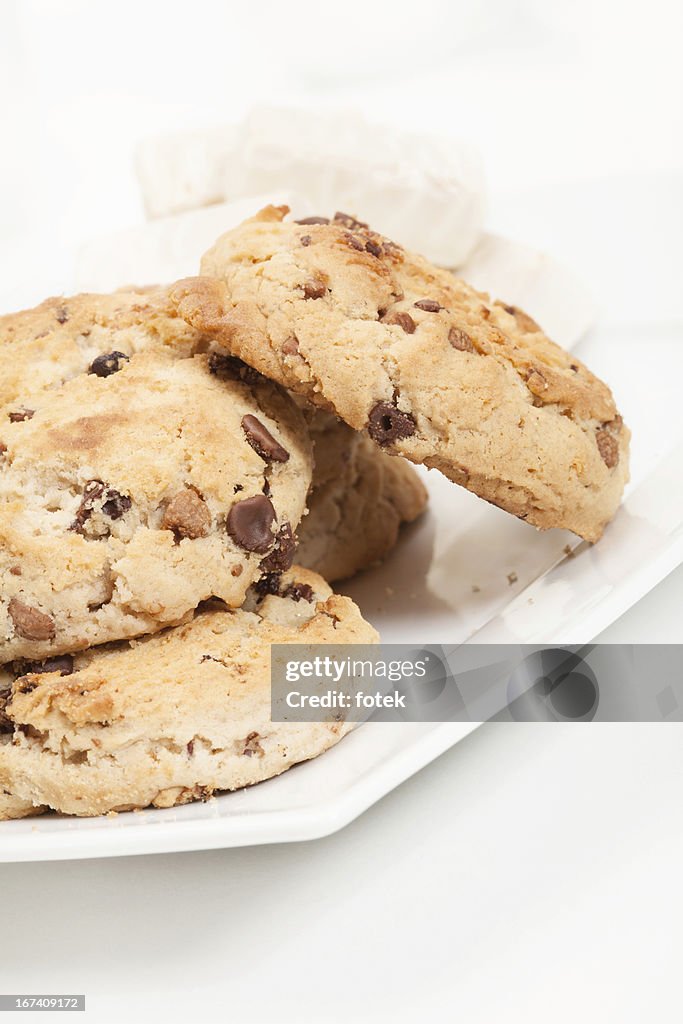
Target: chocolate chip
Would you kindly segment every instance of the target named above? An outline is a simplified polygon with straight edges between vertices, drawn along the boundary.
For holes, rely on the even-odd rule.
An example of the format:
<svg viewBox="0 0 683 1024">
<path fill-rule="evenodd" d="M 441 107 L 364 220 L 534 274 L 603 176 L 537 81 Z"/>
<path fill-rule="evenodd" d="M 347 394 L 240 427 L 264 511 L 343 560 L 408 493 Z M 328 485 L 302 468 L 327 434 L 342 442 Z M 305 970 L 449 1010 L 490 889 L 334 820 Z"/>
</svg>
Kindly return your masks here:
<svg viewBox="0 0 683 1024">
<path fill-rule="evenodd" d="M 113 520 L 117 520 L 130 510 L 132 503 L 131 499 L 115 490 L 108 488 L 106 484 L 98 480 L 90 480 L 85 484 L 82 499 L 74 521 L 70 528 L 74 532 L 82 532 L 85 524 L 91 517 L 97 503 L 100 499 L 104 498 L 101 508 L 101 512 Z"/>
<path fill-rule="evenodd" d="M 32 419 L 35 414 L 35 410 L 24 408 L 22 408 L 9 413 L 9 420 L 13 423 L 23 422 Z"/>
<path fill-rule="evenodd" d="M 302 286 L 305 299 L 318 299 L 323 297 L 327 292 L 327 284 L 319 277 L 310 277 Z"/>
<path fill-rule="evenodd" d="M 263 379 L 261 374 L 238 358 L 217 352 L 213 352 L 209 354 L 208 363 L 209 372 L 223 380 L 239 380 L 249 385 L 257 384 Z"/>
<path fill-rule="evenodd" d="M 381 322 L 387 325 L 393 325 L 400 326 L 406 334 L 412 334 L 416 331 L 416 326 L 415 322 L 408 312 L 396 311 L 388 313 L 381 317 Z"/>
<path fill-rule="evenodd" d="M 91 517 L 95 501 L 104 494 L 105 486 L 101 481 L 95 480 L 89 480 L 84 487 L 81 502 L 77 511 L 75 520 L 70 529 L 77 532 L 81 530 L 86 521 Z"/>
<path fill-rule="evenodd" d="M 261 598 L 269 595 L 278 596 L 280 592 L 281 576 L 280 572 L 268 572 L 261 576 L 258 581 L 254 584 L 254 588 Z"/>
<path fill-rule="evenodd" d="M 311 216 L 304 218 L 293 221 L 299 225 L 326 225 L 330 223 L 329 218 L 317 216 Z"/>
<path fill-rule="evenodd" d="M 237 545 L 247 551 L 265 554 L 272 546 L 275 539 L 271 529 L 276 518 L 272 502 L 264 495 L 257 495 L 238 502 L 231 507 L 227 520 L 227 531 Z"/>
<path fill-rule="evenodd" d="M 474 352 L 474 346 L 470 337 L 465 331 L 457 327 L 453 326 L 449 331 L 448 340 L 452 347 L 460 351 Z"/>
<path fill-rule="evenodd" d="M 576 364 L 572 363 L 571 365 L 570 363 L 570 371 L 571 369 L 575 373 L 579 371 L 579 366 Z"/>
<path fill-rule="evenodd" d="M 294 355 L 298 353 L 299 349 L 299 343 L 297 338 L 292 335 L 286 339 L 282 346 L 282 353 L 285 355 Z"/>
<path fill-rule="evenodd" d="M 129 361 L 129 356 L 119 351 L 114 351 L 96 357 L 91 364 L 88 372 L 102 378 L 108 377 L 119 371 L 122 367 L 122 363 Z"/>
<path fill-rule="evenodd" d="M 56 311 L 55 315 L 56 319 L 59 324 L 63 324 L 67 322 L 69 318 L 68 313 L 65 307 L 59 307 Z"/>
<path fill-rule="evenodd" d="M 438 301 L 427 298 L 416 301 L 414 304 L 415 307 L 427 312 L 437 313 L 444 308 L 440 304 Z"/>
<path fill-rule="evenodd" d="M 187 743 L 186 747 L 187 751 L 189 757 L 192 757 L 194 752 L 194 742 L 195 741 L 191 740 Z"/>
<path fill-rule="evenodd" d="M 250 757 L 253 756 L 263 757 L 265 752 L 259 742 L 260 736 L 258 732 L 252 732 L 244 739 L 244 744 L 243 755 Z"/>
<path fill-rule="evenodd" d="M 282 572 L 290 568 L 293 563 L 296 549 L 296 543 L 290 523 L 284 523 L 277 534 L 274 548 L 260 564 L 262 569 L 268 572 Z"/>
<path fill-rule="evenodd" d="M 254 416 L 249 414 L 243 417 L 241 423 L 242 428 L 250 445 L 259 456 L 267 462 L 275 462 L 284 463 L 289 460 L 289 452 L 277 441 L 263 424 Z"/>
<path fill-rule="evenodd" d="M 288 598 L 296 602 L 303 600 L 312 603 L 314 596 L 313 588 L 308 584 L 294 583 L 287 586 L 282 593 L 282 597 Z"/>
<path fill-rule="evenodd" d="M 619 445 L 617 440 L 607 429 L 598 429 L 596 432 L 596 441 L 599 453 L 604 462 L 609 469 L 613 468 L 619 463 Z"/>
<path fill-rule="evenodd" d="M 211 514 L 205 502 L 193 488 L 189 487 L 176 494 L 166 507 L 161 523 L 161 530 L 171 530 L 178 539 L 196 539 L 207 536 L 211 523 Z"/>
<path fill-rule="evenodd" d="M 372 255 L 378 258 L 382 257 L 383 251 L 381 246 L 376 241 L 369 239 L 365 244 L 365 249 Z"/>
<path fill-rule="evenodd" d="M 300 239 L 302 246 L 306 247 L 310 245 L 311 241 L 311 236 L 309 235 L 303 235 Z"/>
<path fill-rule="evenodd" d="M 387 446 L 398 440 L 411 436 L 415 433 L 416 425 L 413 416 L 400 410 L 395 406 L 386 402 L 380 402 L 370 411 L 368 423 L 368 432 L 371 438 L 382 447 Z"/>
<path fill-rule="evenodd" d="M 16 724 L 6 715 L 5 711 L 7 704 L 11 701 L 12 695 L 12 690 L 10 685 L 4 686 L 0 683 L 0 734 L 12 733 Z"/>
<path fill-rule="evenodd" d="M 74 669 L 74 661 L 73 656 L 68 654 L 50 658 L 41 662 L 36 661 L 32 662 L 23 661 L 14 663 L 13 667 L 13 671 L 16 677 L 32 674 L 43 674 L 59 672 L 60 676 L 67 676 L 73 673 Z"/>
<path fill-rule="evenodd" d="M 44 641 L 53 639 L 56 634 L 54 620 L 48 615 L 16 598 L 12 598 L 9 603 L 8 610 L 9 615 L 12 620 L 17 635 L 29 640 Z"/>
<path fill-rule="evenodd" d="M 334 216 L 334 222 L 340 223 L 350 230 L 364 229 L 368 229 L 368 224 L 358 220 L 354 217 L 340 211 L 337 211 Z"/>
<path fill-rule="evenodd" d="M 122 495 L 118 492 L 114 490 L 107 490 L 107 499 L 102 506 L 102 512 L 112 520 L 118 520 L 132 508 L 132 502 L 130 497 Z"/>
<path fill-rule="evenodd" d="M 235 379 L 239 379 L 239 365 L 241 361 L 231 356 L 227 356 L 218 352 L 210 352 L 208 359 L 208 366 L 209 372 L 213 375 Z"/>
<path fill-rule="evenodd" d="M 365 245 L 363 240 L 353 235 L 354 234 L 347 233 L 344 237 L 348 244 L 352 247 L 358 251 L 365 251 Z"/>
</svg>

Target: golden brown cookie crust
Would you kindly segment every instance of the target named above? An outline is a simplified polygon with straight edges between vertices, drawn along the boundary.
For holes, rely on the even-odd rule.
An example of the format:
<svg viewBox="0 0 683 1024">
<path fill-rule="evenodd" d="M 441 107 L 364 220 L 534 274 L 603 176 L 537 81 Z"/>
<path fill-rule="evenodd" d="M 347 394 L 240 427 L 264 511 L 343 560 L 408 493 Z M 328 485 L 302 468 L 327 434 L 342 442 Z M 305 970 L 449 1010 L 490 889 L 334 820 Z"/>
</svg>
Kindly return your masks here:
<svg viewBox="0 0 683 1024">
<path fill-rule="evenodd" d="M 146 806 L 169 807 L 259 782 L 324 751 L 342 738 L 348 728 L 342 721 L 311 723 L 271 723 L 270 646 L 274 643 L 328 644 L 377 643 L 377 634 L 350 599 L 334 595 L 322 578 L 297 566 L 283 574 L 273 592 L 253 590 L 244 609 L 209 607 L 200 611 L 187 623 L 144 638 L 81 652 L 61 671 L 28 673 L 15 679 L 5 711 L 12 733 L 0 747 L 0 782 L 17 807 L 47 806 L 65 813 L 85 816 Z"/>
<path fill-rule="evenodd" d="M 185 357 L 202 350 L 202 337 L 178 316 L 169 300 L 167 288 L 159 287 L 125 289 L 109 294 L 85 293 L 67 297 L 63 296 L 49 298 L 36 307 L 0 317 L 0 407 L 30 407 L 33 396 L 48 388 L 53 388 L 88 370 L 94 360 L 116 350 L 128 356 L 154 348 Z"/>
<path fill-rule="evenodd" d="M 259 378 L 252 383 L 234 375 L 232 366 L 203 355 L 178 361 L 161 352 L 146 352 L 121 361 L 118 369 L 104 377 L 85 373 L 33 397 L 30 417 L 0 421 L 0 663 L 19 658 L 38 659 L 148 632 L 177 622 L 212 595 L 239 607 L 251 582 L 267 571 L 273 558 L 288 567 L 294 554 L 290 538 L 303 513 L 312 470 L 311 444 L 305 421 L 293 402 L 276 386 Z M 255 424 L 260 426 L 261 440 L 254 442 Z"/>
<path fill-rule="evenodd" d="M 322 224 L 285 221 L 287 207 L 270 207 L 221 238 L 202 260 L 202 276 L 177 283 L 170 296 L 187 322 L 257 369 L 369 435 L 384 450 L 440 470 L 451 479 L 540 528 L 565 527 L 591 541 L 597 540 L 618 506 L 628 474 L 628 431 L 618 413 L 609 389 L 578 360 L 550 341 L 526 314 L 478 292 L 449 273 L 408 252 L 344 214 Z"/>
<path fill-rule="evenodd" d="M 0 419 L 38 406 L 38 395 L 88 371 L 93 362 L 113 351 L 129 356 L 155 350 L 177 358 L 187 358 L 207 348 L 208 338 L 180 317 L 165 287 L 127 288 L 112 294 L 83 294 L 50 298 L 35 308 L 0 317 Z M 391 460 L 365 439 L 341 424 L 334 430 L 314 429 L 317 448 L 309 512 L 298 534 L 303 546 L 300 562 L 331 580 L 347 577 L 384 557 L 396 542 L 399 522 L 412 520 L 419 514 L 426 498 L 421 482 L 402 460 Z M 172 503 L 166 514 L 170 526 L 182 511 L 182 526 L 188 527 L 193 492 L 186 490 L 182 509 Z M 355 541 L 352 537 L 363 506 L 370 517 L 369 527 Z M 331 486 L 330 474 L 344 478 Z M 347 499 L 340 492 L 348 488 Z M 194 517 L 203 513 L 195 508 Z"/>
</svg>

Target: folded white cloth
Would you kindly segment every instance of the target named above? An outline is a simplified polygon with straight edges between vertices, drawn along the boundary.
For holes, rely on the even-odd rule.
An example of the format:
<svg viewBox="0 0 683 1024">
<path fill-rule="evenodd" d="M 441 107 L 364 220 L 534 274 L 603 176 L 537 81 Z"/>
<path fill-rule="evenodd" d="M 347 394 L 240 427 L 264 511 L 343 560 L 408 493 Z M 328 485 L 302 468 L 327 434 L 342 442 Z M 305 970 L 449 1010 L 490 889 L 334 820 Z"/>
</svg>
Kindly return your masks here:
<svg viewBox="0 0 683 1024">
<path fill-rule="evenodd" d="M 373 228 L 445 266 L 455 266 L 466 258 L 481 235 L 485 206 L 485 187 L 480 158 L 471 148 L 459 142 L 425 134 L 415 134 L 372 124 L 356 113 L 325 113 L 256 107 L 241 125 L 147 139 L 137 149 L 137 171 L 148 216 L 163 216 L 225 200 L 234 200 L 288 188 L 306 197 L 314 214 L 329 215 L 340 209 L 369 222 Z"/>
</svg>

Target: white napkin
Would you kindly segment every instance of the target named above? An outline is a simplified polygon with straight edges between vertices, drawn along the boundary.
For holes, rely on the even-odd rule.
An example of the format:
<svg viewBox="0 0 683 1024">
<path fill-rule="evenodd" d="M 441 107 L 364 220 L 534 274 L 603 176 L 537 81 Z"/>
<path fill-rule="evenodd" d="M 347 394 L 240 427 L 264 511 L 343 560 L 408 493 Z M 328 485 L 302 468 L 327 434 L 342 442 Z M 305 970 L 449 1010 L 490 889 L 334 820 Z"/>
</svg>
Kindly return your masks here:
<svg viewBox="0 0 683 1024">
<path fill-rule="evenodd" d="M 481 234 L 485 205 L 485 187 L 479 155 L 463 143 L 425 134 L 414 134 L 372 124 L 356 113 L 323 113 L 258 107 L 238 126 L 152 138 L 138 146 L 137 171 L 148 216 L 164 216 L 222 200 L 234 200 L 288 188 L 307 197 L 314 214 L 329 215 L 340 209 L 369 222 L 374 229 L 444 265 L 455 266 L 468 256 Z"/>
</svg>

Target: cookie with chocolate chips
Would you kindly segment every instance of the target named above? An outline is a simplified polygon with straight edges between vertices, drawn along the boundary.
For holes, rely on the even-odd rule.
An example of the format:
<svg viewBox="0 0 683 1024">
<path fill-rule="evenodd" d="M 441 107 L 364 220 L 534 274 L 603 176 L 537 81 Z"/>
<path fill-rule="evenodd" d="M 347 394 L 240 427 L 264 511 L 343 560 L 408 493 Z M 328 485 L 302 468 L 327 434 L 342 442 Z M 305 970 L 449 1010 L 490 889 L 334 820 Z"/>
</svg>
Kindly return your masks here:
<svg viewBox="0 0 683 1024">
<path fill-rule="evenodd" d="M 314 446 L 315 466 L 311 491 L 308 500 L 308 513 L 302 520 L 297 532 L 299 542 L 296 557 L 298 564 L 313 568 L 329 581 L 343 579 L 384 560 L 398 542 L 401 524 L 416 520 L 427 506 L 427 491 L 415 468 L 404 459 L 390 456 L 381 451 L 364 435 L 330 414 L 319 412 L 313 416 L 310 428 Z"/>
<path fill-rule="evenodd" d="M 35 308 L 0 316 L 0 411 L 0 418 L 30 418 L 34 409 L 33 397 L 47 388 L 56 388 L 82 372 L 106 378 L 118 372 L 132 355 L 154 348 L 167 351 L 181 357 L 190 356 L 201 348 L 201 336 L 178 316 L 169 301 L 167 288 L 159 287 L 118 290 L 111 294 L 83 294 L 48 299 Z"/>
<path fill-rule="evenodd" d="M 268 570 L 261 564 L 274 557 L 283 569 L 292 564 L 282 553 L 282 537 L 293 534 L 303 513 L 312 470 L 311 443 L 302 413 L 281 389 L 255 374 L 218 374 L 205 354 L 178 360 L 162 352 L 147 352 L 122 360 L 115 373 L 83 373 L 61 386 L 34 394 L 31 418 L 0 418 L 0 662 L 53 658 L 94 645 L 151 632 L 180 621 L 206 599 L 217 596 L 232 608 L 241 605 L 249 585 Z"/>
<path fill-rule="evenodd" d="M 270 649 L 272 644 L 375 644 L 379 637 L 349 598 L 334 595 L 328 585 L 314 573 L 297 567 L 283 572 L 271 593 L 250 590 L 243 608 L 205 607 L 183 624 L 134 641 L 126 641 L 77 653 L 71 673 L 37 672 L 12 679 L 5 711 L 12 742 L 0 740 L 0 817 L 21 816 L 46 806 L 67 814 L 87 816 L 150 806 L 168 807 L 210 797 L 215 792 L 237 789 L 277 775 L 299 762 L 315 757 L 339 741 L 350 728 L 342 721 L 311 723 L 271 722 Z"/>
<path fill-rule="evenodd" d="M 201 277 L 180 282 L 170 292 L 180 314 L 220 350 L 237 357 L 366 434 L 383 451 L 436 469 L 480 496 L 540 528 L 564 527 L 591 541 L 597 540 L 617 509 L 628 474 L 629 432 L 619 416 L 610 389 L 581 363 L 551 342 L 524 311 L 498 302 L 369 229 L 364 223 L 341 212 L 331 219 L 309 217 L 304 225 L 286 221 L 287 207 L 270 207 L 222 237 L 202 259 Z"/>
<path fill-rule="evenodd" d="M 0 396 L 11 422 L 20 422 L 32 417 L 39 392 L 56 388 L 79 372 L 107 378 L 119 372 L 132 355 L 156 349 L 178 358 L 188 358 L 205 347 L 207 338 L 177 315 L 165 288 L 129 289 L 109 295 L 87 294 L 48 300 L 34 309 L 0 318 Z M 384 453 L 331 416 L 327 424 L 337 423 L 334 429 L 313 428 L 317 450 L 309 512 L 297 533 L 306 543 L 299 562 L 333 580 L 349 576 L 383 558 L 396 542 L 399 522 L 415 518 L 425 501 L 421 483 L 403 460 L 390 460 Z M 194 490 L 187 488 L 168 502 L 162 523 L 177 536 L 201 536 L 208 525 L 206 507 Z M 255 415 L 246 414 L 241 425 L 246 438 L 255 452 L 273 462 L 287 462 L 288 454 Z M 213 350 L 209 355 L 209 371 L 219 379 L 255 385 L 262 381 L 262 375 L 238 359 Z M 296 538 L 282 534 L 276 540 L 275 549 L 264 557 L 264 573 L 290 566 L 296 547 Z M 86 484 L 76 517 L 78 529 L 90 520 L 89 530 L 93 530 L 92 506 L 102 494 L 105 483 L 94 479 Z M 123 514 L 127 496 L 112 495 L 102 500 L 114 518 Z M 408 313 L 387 314 L 385 322 L 400 323 L 406 331 L 416 328 Z M 251 505 L 233 513 L 233 521 L 243 520 Z M 283 348 L 289 355 L 297 351 L 294 337 Z M 328 223 L 326 218 L 312 218 L 310 224 Z"/>
</svg>

